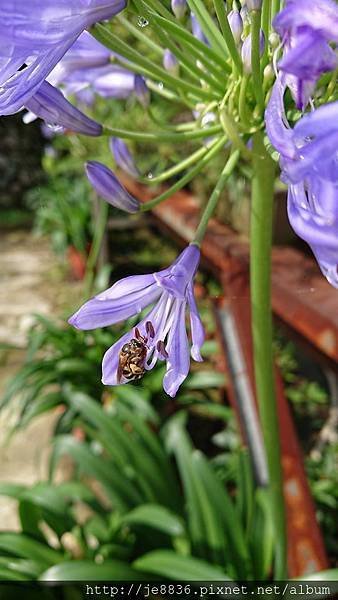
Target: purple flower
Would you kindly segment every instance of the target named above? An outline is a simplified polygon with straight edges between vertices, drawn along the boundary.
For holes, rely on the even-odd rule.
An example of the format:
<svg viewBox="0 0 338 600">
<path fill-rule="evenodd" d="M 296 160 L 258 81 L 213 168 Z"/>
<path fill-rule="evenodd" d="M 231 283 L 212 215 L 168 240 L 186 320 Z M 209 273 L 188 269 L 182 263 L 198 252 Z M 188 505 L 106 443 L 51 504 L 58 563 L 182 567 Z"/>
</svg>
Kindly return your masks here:
<svg viewBox="0 0 338 600">
<path fill-rule="evenodd" d="M 115 161 L 118 166 L 119 167 L 133 178 L 138 178 L 140 174 L 135 164 L 131 154 L 127 146 L 124 141 L 118 138 L 111 137 L 110 142 L 110 147 Z"/>
<path fill-rule="evenodd" d="M 98 195 L 103 198 L 114 207 L 129 213 L 136 213 L 139 209 L 139 202 L 132 196 L 125 189 L 111 170 L 102 163 L 95 161 L 88 161 L 85 166 L 87 177 Z"/>
<path fill-rule="evenodd" d="M 287 122 L 284 109 L 285 77 L 277 78 L 265 115 L 267 133 L 271 142 L 280 153 L 280 160 L 283 181 L 288 184 L 288 214 L 291 225 L 297 234 L 309 244 L 325 277 L 333 286 L 338 287 L 338 102 L 325 105 L 303 116 L 292 130 Z"/>
<path fill-rule="evenodd" d="M 88 0 L 84 2 L 80 0 L 46 0 L 42 2 L 38 0 L 0 0 L 0 114 L 5 115 L 14 113 L 20 110 L 35 93 L 48 75 L 83 31 L 98 21 L 110 18 L 126 7 L 126 0 Z"/>
<path fill-rule="evenodd" d="M 63 95 L 61 91 L 55 88 L 45 80 L 34 95 L 26 102 L 26 108 L 36 116 L 42 119 L 49 125 L 56 125 L 68 130 L 78 133 L 91 136 L 99 136 L 102 132 L 102 126 L 85 115 L 70 103 Z"/>
<path fill-rule="evenodd" d="M 134 338 L 140 335 L 146 340 L 146 355 L 144 363 L 145 370 L 151 370 L 158 360 L 165 359 L 167 368 L 163 381 L 163 387 L 166 393 L 174 397 L 189 371 L 190 363 L 189 346 L 185 323 L 187 307 L 189 309 L 192 346 L 191 355 L 194 360 L 201 361 L 200 349 L 204 341 L 204 330 L 197 309 L 193 288 L 193 281 L 200 257 L 200 252 L 196 245 L 190 245 L 184 250 L 170 267 L 154 274 L 127 277 L 115 283 L 112 287 L 85 303 L 68 321 L 78 329 L 93 329 L 114 324 L 138 314 L 146 308 L 151 306 L 145 317 L 140 321 L 135 329 L 127 333 L 107 351 L 103 359 L 103 384 L 114 385 L 127 382 L 127 378 L 120 379 L 118 375 L 119 357 L 121 349 Z"/>
<path fill-rule="evenodd" d="M 187 5 L 186 0 L 171 0 L 171 7 L 173 12 L 175 16 L 179 19 L 183 18 L 187 8 Z"/>
<path fill-rule="evenodd" d="M 150 93 L 148 88 L 143 77 L 142 76 L 138 74 L 134 76 L 134 92 L 138 100 L 143 107 L 146 108 L 149 106 L 150 100 Z"/>
<path fill-rule="evenodd" d="M 252 70 L 251 59 L 251 33 L 245 39 L 242 46 L 241 52 L 241 56 L 245 73 L 250 74 Z M 265 47 L 265 39 L 264 34 L 262 30 L 260 30 L 259 47 L 261 57 Z"/>
<path fill-rule="evenodd" d="M 61 60 L 52 71 L 48 79 L 51 83 L 56 84 L 66 81 L 68 76 L 75 72 L 104 66 L 110 63 L 112 53 L 92 36 L 86 31 L 84 31 L 66 53 Z"/>
<path fill-rule="evenodd" d="M 334 70 L 338 64 L 337 55 L 329 45 L 330 41 L 338 42 L 338 5 L 330 0 L 314 0 L 310 2 L 303 0 L 289 0 L 284 9 L 275 18 L 273 24 L 282 39 L 284 47 L 284 54 L 277 66 L 287 75 L 285 80 L 299 109 L 305 108 L 314 89 L 317 81 L 321 74 L 327 71 Z"/>
<path fill-rule="evenodd" d="M 239 11 L 237 10 L 231 10 L 227 16 L 230 28 L 232 32 L 235 42 L 237 45 L 240 43 L 243 30 L 243 21 Z"/>
<path fill-rule="evenodd" d="M 165 49 L 163 57 L 163 65 L 166 70 L 170 73 L 175 76 L 177 76 L 179 72 L 179 63 L 176 57 L 169 49 Z"/>
</svg>

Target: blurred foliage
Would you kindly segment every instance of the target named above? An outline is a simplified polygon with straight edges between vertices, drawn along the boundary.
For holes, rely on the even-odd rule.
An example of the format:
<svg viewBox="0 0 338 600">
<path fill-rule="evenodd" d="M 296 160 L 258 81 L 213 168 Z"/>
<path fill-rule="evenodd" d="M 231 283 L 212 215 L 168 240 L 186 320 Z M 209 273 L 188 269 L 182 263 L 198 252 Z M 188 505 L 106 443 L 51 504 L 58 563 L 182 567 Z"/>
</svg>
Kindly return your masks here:
<svg viewBox="0 0 338 600">
<path fill-rule="evenodd" d="M 247 454 L 243 450 L 237 453 L 237 469 L 239 485 L 235 492 L 223 485 L 204 453 L 195 449 L 186 431 L 186 412 L 180 411 L 166 421 L 165 426 L 159 429 L 158 417 L 149 403 L 145 390 L 122 386 L 117 388 L 115 398 L 103 407 L 87 395 L 69 389 L 66 395 L 67 409 L 77 415 L 75 423 L 86 436 L 81 442 L 72 435 L 60 435 L 55 438 L 50 463 L 50 481 L 37 484 L 29 488 L 15 484 L 0 484 L 0 493 L 17 500 L 21 526 L 20 533 L 0 532 L 1 570 L 3 576 L 17 579 L 66 580 L 149 579 L 153 576 L 163 579 L 202 580 L 222 580 L 227 577 L 245 580 L 253 577 L 263 580 L 270 576 L 272 565 L 273 531 L 266 490 L 255 490 Z M 57 485 L 54 480 L 57 465 L 64 454 L 72 459 L 73 469 L 71 479 Z"/>
</svg>

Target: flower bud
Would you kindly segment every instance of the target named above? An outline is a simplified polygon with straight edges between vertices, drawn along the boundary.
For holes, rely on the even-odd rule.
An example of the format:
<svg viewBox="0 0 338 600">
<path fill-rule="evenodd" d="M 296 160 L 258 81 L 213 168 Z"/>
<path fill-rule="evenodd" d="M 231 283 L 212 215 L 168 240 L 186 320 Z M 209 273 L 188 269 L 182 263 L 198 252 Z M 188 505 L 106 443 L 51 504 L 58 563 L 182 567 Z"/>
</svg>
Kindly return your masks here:
<svg viewBox="0 0 338 600">
<path fill-rule="evenodd" d="M 243 23 L 242 18 L 238 10 L 231 10 L 229 14 L 228 15 L 228 21 L 236 44 L 239 44 L 243 30 Z"/>
<path fill-rule="evenodd" d="M 144 78 L 140 75 L 136 74 L 134 80 L 134 92 L 138 100 L 143 107 L 146 108 L 149 106 L 150 102 L 150 92 L 145 82 Z"/>
<path fill-rule="evenodd" d="M 244 41 L 241 52 L 241 55 L 245 73 L 249 75 L 252 71 L 251 60 L 251 35 L 250 33 Z M 265 39 L 264 34 L 262 30 L 260 30 L 260 47 L 259 49 L 261 57 L 263 53 L 265 46 Z"/>
<path fill-rule="evenodd" d="M 136 178 L 139 176 L 139 172 L 135 164 L 132 156 L 127 146 L 124 141 L 119 138 L 112 137 L 110 140 L 110 148 L 117 166 L 119 167 L 129 175 L 134 178 Z"/>
<path fill-rule="evenodd" d="M 139 202 L 132 196 L 125 189 L 111 170 L 103 164 L 96 161 L 90 161 L 86 163 L 85 168 L 88 179 L 99 196 L 103 198 L 114 207 L 129 213 L 136 213 L 139 209 Z"/>
<path fill-rule="evenodd" d="M 262 0 L 246 0 L 246 5 L 249 11 L 258 10 L 260 10 L 262 5 Z"/>
<path fill-rule="evenodd" d="M 186 0 L 171 0 L 171 7 L 174 14 L 178 19 L 182 19 L 186 11 L 187 7 L 187 5 Z"/>
<path fill-rule="evenodd" d="M 168 49 L 166 49 L 164 53 L 163 60 L 163 65 L 166 70 L 171 74 L 175 76 L 177 76 L 179 72 L 179 63 L 175 55 Z"/>
</svg>

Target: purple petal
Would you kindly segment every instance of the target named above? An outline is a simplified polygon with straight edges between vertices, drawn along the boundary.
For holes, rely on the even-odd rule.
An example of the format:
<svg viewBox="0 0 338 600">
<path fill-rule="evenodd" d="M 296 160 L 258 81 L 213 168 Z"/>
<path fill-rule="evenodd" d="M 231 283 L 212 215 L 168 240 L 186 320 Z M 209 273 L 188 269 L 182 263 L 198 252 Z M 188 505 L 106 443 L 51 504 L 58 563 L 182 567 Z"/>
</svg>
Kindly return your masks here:
<svg viewBox="0 0 338 600">
<path fill-rule="evenodd" d="M 153 303 L 159 298 L 161 291 L 155 283 L 148 284 L 150 276 L 144 276 L 145 287 L 131 287 L 132 291 L 123 296 L 109 298 L 109 290 L 93 298 L 84 304 L 68 321 L 72 325 L 76 328 L 86 330 L 111 325 L 127 319 L 139 313 L 147 306 Z M 136 283 L 140 286 L 140 280 Z M 126 286 L 126 281 L 122 280 Z"/>
<path fill-rule="evenodd" d="M 240 12 L 237 10 L 231 10 L 227 16 L 229 24 L 231 30 L 236 44 L 239 44 L 241 40 L 241 36 L 243 31 L 243 21 Z"/>
<path fill-rule="evenodd" d="M 139 210 L 139 202 L 132 196 L 125 189 L 111 170 L 103 164 L 96 161 L 90 161 L 86 163 L 86 169 L 87 177 L 99 196 L 105 199 L 108 203 L 117 208 L 126 212 L 135 213 Z"/>
<path fill-rule="evenodd" d="M 203 344 L 205 340 L 205 331 L 201 320 L 199 314 L 194 294 L 192 282 L 187 287 L 187 297 L 189 306 L 190 314 L 190 321 L 192 342 L 191 355 L 194 360 L 199 362 L 203 361 L 200 351 Z"/>
<path fill-rule="evenodd" d="M 127 99 L 130 96 L 134 89 L 134 74 L 127 70 L 116 66 L 112 66 L 105 73 L 93 80 L 93 86 L 95 91 L 101 96 L 107 98 Z"/>
<path fill-rule="evenodd" d="M 166 393 L 174 398 L 180 386 L 187 376 L 190 368 L 190 359 L 188 342 L 185 324 L 185 317 L 186 301 L 176 300 L 174 324 L 170 332 L 166 349 L 169 355 L 167 362 L 167 370 L 163 380 L 163 387 Z"/>
<path fill-rule="evenodd" d="M 197 39 L 205 44 L 209 46 L 210 45 L 208 40 L 204 33 L 198 20 L 193 12 L 191 12 L 191 18 L 190 16 L 191 24 L 191 29 L 194 36 Z"/>
<path fill-rule="evenodd" d="M 190 283 L 194 276 L 198 266 L 200 258 L 200 249 L 195 245 L 191 244 L 183 251 L 169 269 L 154 274 L 154 276 L 159 285 L 173 295 L 180 298 L 185 298 L 187 286 Z"/>
<path fill-rule="evenodd" d="M 118 138 L 111 137 L 110 142 L 110 148 L 114 157 L 115 162 L 121 169 L 134 178 L 139 178 L 139 172 L 135 164 L 131 154 L 127 146 L 124 141 Z"/>
<path fill-rule="evenodd" d="M 244 68 L 244 71 L 248 74 L 252 73 L 251 54 L 251 33 L 245 39 L 242 46 L 241 52 L 241 56 Z M 260 30 L 259 48 L 261 57 L 263 53 L 265 46 L 265 38 L 264 34 L 262 30 Z"/>
<path fill-rule="evenodd" d="M 289 158 L 294 158 L 296 154 L 296 149 L 293 140 L 293 130 L 287 125 L 284 107 L 284 100 L 285 84 L 282 80 L 277 79 L 272 89 L 272 93 L 265 112 L 265 121 L 267 134 L 272 144 L 278 151 L 282 155 Z"/>
<path fill-rule="evenodd" d="M 163 59 L 163 65 L 166 70 L 170 73 L 175 76 L 177 76 L 179 71 L 179 63 L 175 55 L 168 49 L 167 48 L 164 52 Z"/>
<path fill-rule="evenodd" d="M 332 0 L 289 0 L 284 8 L 275 18 L 272 25 L 283 39 L 289 33 L 303 26 L 307 26 L 321 33 L 327 40 L 338 41 L 338 5 Z"/>
<path fill-rule="evenodd" d="M 67 100 L 60 91 L 45 81 L 38 90 L 26 103 L 26 108 L 34 114 L 42 119 L 48 124 L 61 126 L 68 130 L 86 135 L 95 136 L 101 135 L 102 131 L 102 126 L 82 113 Z"/>
<path fill-rule="evenodd" d="M 330 47 L 322 36 L 314 31 L 311 30 L 297 34 L 296 45 L 287 51 L 277 65 L 281 70 L 294 75 L 301 79 L 310 80 L 319 76 L 323 73 L 327 71 L 333 70 L 337 67 L 338 61 L 336 54 Z"/>
</svg>

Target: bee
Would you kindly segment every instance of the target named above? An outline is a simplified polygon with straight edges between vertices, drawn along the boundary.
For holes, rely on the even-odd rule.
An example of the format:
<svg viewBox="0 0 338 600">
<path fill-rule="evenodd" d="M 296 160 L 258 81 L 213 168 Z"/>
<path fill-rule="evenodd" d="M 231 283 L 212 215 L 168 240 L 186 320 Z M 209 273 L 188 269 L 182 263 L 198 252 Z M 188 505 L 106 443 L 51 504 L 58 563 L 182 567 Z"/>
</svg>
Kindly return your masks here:
<svg viewBox="0 0 338 600">
<path fill-rule="evenodd" d="M 125 344 L 123 346 L 119 354 L 119 359 L 117 375 L 117 380 L 119 384 L 123 377 L 129 381 L 141 379 L 145 372 L 145 364 L 148 348 L 147 344 L 148 340 L 148 336 L 142 336 L 138 328 L 135 326 L 135 337 Z M 149 337 L 153 338 L 155 334 L 152 324 L 148 321 L 146 324 L 146 331 Z"/>
</svg>

